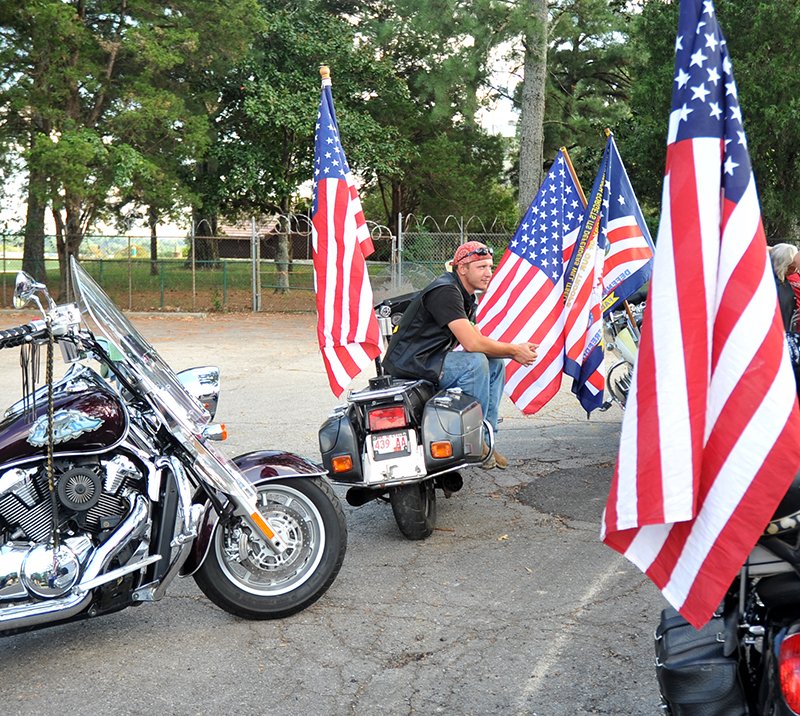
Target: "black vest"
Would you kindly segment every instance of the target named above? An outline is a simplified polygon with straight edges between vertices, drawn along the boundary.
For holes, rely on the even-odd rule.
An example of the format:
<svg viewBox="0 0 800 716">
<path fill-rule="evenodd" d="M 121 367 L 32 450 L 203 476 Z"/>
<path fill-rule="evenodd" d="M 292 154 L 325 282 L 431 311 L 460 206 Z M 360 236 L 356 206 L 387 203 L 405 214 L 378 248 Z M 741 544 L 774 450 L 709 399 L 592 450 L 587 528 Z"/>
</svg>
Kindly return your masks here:
<svg viewBox="0 0 800 716">
<path fill-rule="evenodd" d="M 422 378 L 437 384 L 440 379 L 445 355 L 457 345 L 457 339 L 447 326 L 441 328 L 424 305 L 423 300 L 428 293 L 437 288 L 450 284 L 457 286 L 463 298 L 465 312 L 469 320 L 474 320 L 476 305 L 475 299 L 466 291 L 455 273 L 446 273 L 439 277 L 418 294 L 405 312 L 396 332 L 391 339 L 383 363 L 385 371 L 392 376 L 403 378 Z"/>
</svg>

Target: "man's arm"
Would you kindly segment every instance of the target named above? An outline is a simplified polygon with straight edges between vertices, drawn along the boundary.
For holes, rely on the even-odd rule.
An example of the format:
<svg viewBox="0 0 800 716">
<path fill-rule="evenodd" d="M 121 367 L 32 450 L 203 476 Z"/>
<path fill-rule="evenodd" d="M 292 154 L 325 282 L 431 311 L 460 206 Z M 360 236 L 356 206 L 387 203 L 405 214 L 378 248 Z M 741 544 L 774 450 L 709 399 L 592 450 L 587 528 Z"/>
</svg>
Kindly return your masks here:
<svg viewBox="0 0 800 716">
<path fill-rule="evenodd" d="M 515 344 L 502 342 L 483 336 L 475 326 L 466 318 L 450 321 L 448 326 L 465 351 L 472 352 L 480 352 L 490 357 L 497 358 L 509 358 L 523 365 L 530 365 L 537 359 L 536 345 L 528 342 Z"/>
</svg>

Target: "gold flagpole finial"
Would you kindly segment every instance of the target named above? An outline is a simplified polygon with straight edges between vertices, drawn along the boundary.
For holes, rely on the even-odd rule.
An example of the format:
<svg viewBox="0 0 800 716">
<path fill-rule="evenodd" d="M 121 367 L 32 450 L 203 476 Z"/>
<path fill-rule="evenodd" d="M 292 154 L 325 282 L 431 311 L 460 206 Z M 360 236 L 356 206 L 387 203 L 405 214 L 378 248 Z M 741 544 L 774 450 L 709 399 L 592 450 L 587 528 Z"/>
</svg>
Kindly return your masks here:
<svg viewBox="0 0 800 716">
<path fill-rule="evenodd" d="M 607 138 L 611 136 L 612 134 L 611 130 L 609 128 L 605 128 L 604 133 Z"/>
<path fill-rule="evenodd" d="M 323 80 L 329 80 L 330 78 L 330 71 L 329 67 L 325 65 L 321 65 L 320 68 L 320 75 Z"/>
</svg>

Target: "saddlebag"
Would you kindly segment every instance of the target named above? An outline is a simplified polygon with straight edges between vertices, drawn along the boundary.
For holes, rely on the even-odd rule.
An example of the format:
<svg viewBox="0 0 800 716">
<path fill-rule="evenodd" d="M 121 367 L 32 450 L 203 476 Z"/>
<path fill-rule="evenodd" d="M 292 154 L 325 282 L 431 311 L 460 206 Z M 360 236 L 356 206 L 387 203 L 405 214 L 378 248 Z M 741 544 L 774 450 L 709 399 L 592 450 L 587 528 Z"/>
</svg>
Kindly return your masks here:
<svg viewBox="0 0 800 716">
<path fill-rule="evenodd" d="M 666 712 L 674 716 L 745 716 L 749 713 L 739 674 L 736 616 L 726 617 L 715 615 L 698 631 L 671 607 L 662 611 L 660 623 L 655 633 L 656 672 L 662 698 L 666 706 Z"/>
<path fill-rule="evenodd" d="M 474 397 L 458 389 L 448 389 L 439 392 L 428 401 L 424 408 L 422 422 L 422 436 L 424 448 L 425 464 L 427 472 L 437 472 L 465 461 L 478 463 L 482 461 L 483 443 L 483 413 L 480 405 Z M 448 457 L 434 457 L 431 450 L 433 443 L 451 442 L 452 455 Z"/>
<path fill-rule="evenodd" d="M 360 453 L 361 451 L 354 423 L 357 417 L 352 406 L 345 408 L 339 409 L 326 419 L 319 431 L 318 436 L 323 466 L 328 472 L 330 478 L 336 482 L 359 483 L 363 481 Z M 343 458 L 349 455 L 352 463 L 351 469 L 337 472 L 334 468 L 333 462 L 335 458 Z"/>
</svg>

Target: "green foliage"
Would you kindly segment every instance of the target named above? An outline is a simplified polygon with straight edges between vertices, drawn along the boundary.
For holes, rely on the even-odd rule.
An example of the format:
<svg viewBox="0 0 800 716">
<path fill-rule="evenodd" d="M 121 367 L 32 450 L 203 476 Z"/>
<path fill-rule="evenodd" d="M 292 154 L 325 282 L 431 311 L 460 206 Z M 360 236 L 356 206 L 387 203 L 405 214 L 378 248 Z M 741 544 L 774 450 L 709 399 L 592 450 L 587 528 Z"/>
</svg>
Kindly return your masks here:
<svg viewBox="0 0 800 716">
<path fill-rule="evenodd" d="M 800 32 L 800 7 L 792 0 L 753 2 L 749 0 L 718 0 L 716 8 L 732 61 L 749 149 L 760 197 L 765 230 L 770 241 L 797 240 L 800 211 L 800 78 L 796 70 L 800 63 L 800 50 L 794 40 Z M 636 163 L 627 167 L 640 201 L 653 216 L 660 205 L 666 146 L 666 136 L 674 74 L 674 41 L 677 29 L 678 6 L 657 0 L 648 0 L 635 24 L 633 39 L 638 60 L 634 68 L 636 78 L 631 99 L 633 117 L 625 136 L 616 136 L 627 165 L 629 157 L 636 157 Z"/>
<path fill-rule="evenodd" d="M 31 176 L 43 176 L 44 182 L 35 190 L 45 193 L 68 235 L 67 253 L 75 252 L 87 227 L 113 207 L 112 198 L 155 205 L 167 211 L 191 196 L 181 187 L 181 173 L 201 156 L 208 136 L 207 117 L 190 104 L 214 102 L 208 91 L 210 77 L 224 71 L 247 47 L 248 38 L 257 27 L 257 0 L 234 0 L 225 4 L 188 0 L 175 0 L 166 5 L 145 0 L 128 0 L 124 5 L 108 0 L 33 0 L 0 8 L 3 33 L 0 42 L 0 60 L 7 71 L 7 81 L 0 86 L 0 105 L 5 119 L 2 130 L 26 148 L 25 159 Z"/>
<path fill-rule="evenodd" d="M 372 108 L 378 102 L 389 102 L 402 88 L 387 62 L 375 61 L 368 46 L 357 44 L 354 25 L 343 18 L 328 14 L 319 2 L 300 3 L 269 2 L 265 0 L 263 7 L 268 28 L 258 39 L 251 54 L 230 76 L 222 90 L 222 104 L 217 124 L 218 138 L 211 155 L 220 180 L 216 187 L 218 204 L 229 215 L 288 211 L 291 198 L 301 184 L 312 176 L 314 126 L 319 104 L 320 64 L 328 64 L 331 68 L 336 109 L 348 162 L 354 171 L 368 177 L 379 171 L 394 171 L 399 156 L 409 148 L 392 127 L 381 126 L 373 117 Z"/>
</svg>

